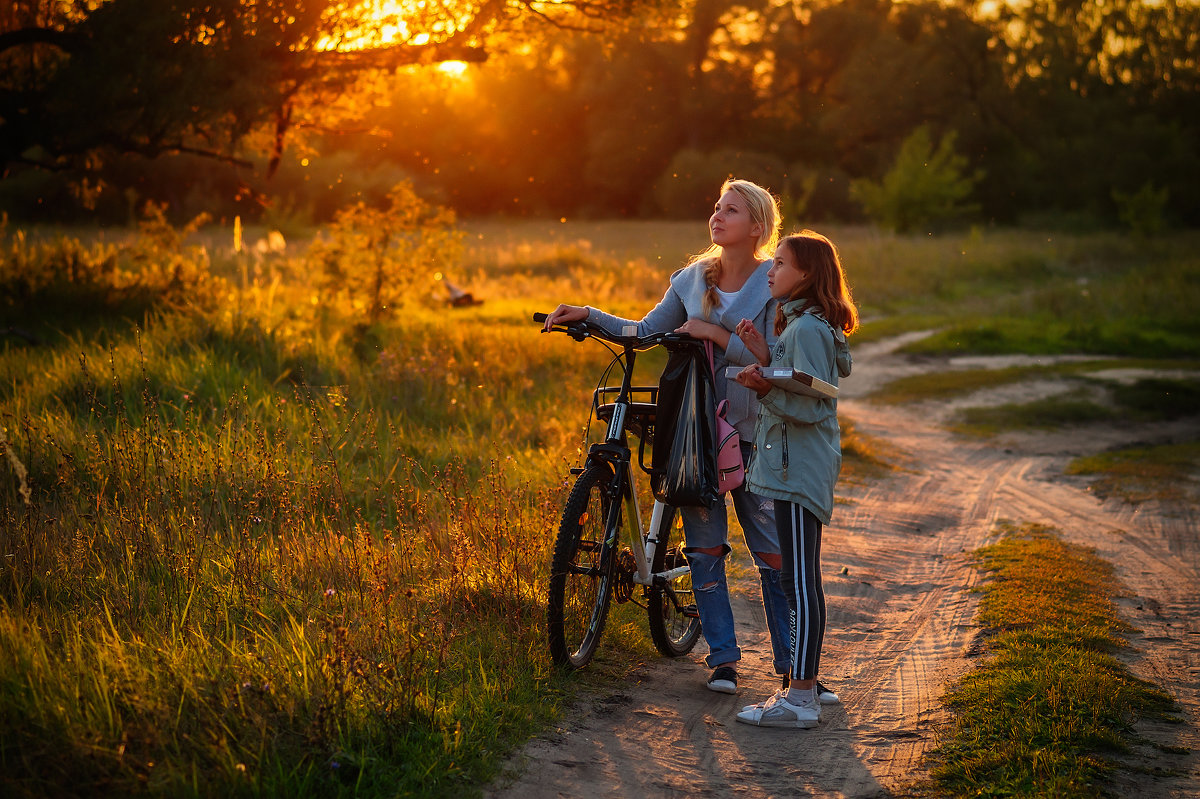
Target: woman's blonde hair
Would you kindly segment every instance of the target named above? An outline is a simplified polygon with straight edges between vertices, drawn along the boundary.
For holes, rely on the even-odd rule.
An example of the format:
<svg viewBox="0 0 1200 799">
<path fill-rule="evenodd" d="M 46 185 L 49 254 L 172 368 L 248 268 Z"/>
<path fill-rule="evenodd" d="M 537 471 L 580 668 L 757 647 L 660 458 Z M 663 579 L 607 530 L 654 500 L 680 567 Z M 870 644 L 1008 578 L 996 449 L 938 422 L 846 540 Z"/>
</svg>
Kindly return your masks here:
<svg viewBox="0 0 1200 799">
<path fill-rule="evenodd" d="M 721 188 L 719 197 L 728 191 L 734 191 L 746 202 L 752 223 L 761 225 L 762 231 L 757 239 L 754 254 L 759 261 L 772 259 L 778 240 L 781 218 L 778 201 L 769 191 L 750 181 L 732 178 L 725 181 Z M 702 308 L 706 316 L 717 303 L 716 286 L 720 277 L 722 268 L 721 259 L 722 249 L 719 245 L 713 244 L 705 250 L 692 258 L 688 265 L 706 261 L 703 272 L 707 288 L 702 301 Z"/>
<path fill-rule="evenodd" d="M 804 230 L 797 234 L 786 236 L 779 242 L 790 249 L 798 267 L 805 272 L 806 276 L 788 298 L 778 305 L 774 327 L 776 336 L 781 334 L 787 321 L 782 304 L 792 300 L 804 298 L 808 301 L 801 311 L 815 306 L 830 324 L 848 335 L 858 328 L 858 314 L 836 247 L 827 237 L 810 230 Z"/>
</svg>

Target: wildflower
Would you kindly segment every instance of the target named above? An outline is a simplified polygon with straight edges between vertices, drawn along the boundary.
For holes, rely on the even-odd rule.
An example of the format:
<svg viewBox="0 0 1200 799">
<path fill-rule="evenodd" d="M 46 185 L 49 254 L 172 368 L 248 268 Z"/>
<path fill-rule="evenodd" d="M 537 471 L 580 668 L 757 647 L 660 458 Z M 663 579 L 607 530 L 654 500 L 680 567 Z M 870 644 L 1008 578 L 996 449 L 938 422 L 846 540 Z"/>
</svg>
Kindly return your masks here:
<svg viewBox="0 0 1200 799">
<path fill-rule="evenodd" d="M 337 591 L 331 587 L 325 590 L 324 595 L 327 597 L 331 597 L 335 595 Z"/>
</svg>

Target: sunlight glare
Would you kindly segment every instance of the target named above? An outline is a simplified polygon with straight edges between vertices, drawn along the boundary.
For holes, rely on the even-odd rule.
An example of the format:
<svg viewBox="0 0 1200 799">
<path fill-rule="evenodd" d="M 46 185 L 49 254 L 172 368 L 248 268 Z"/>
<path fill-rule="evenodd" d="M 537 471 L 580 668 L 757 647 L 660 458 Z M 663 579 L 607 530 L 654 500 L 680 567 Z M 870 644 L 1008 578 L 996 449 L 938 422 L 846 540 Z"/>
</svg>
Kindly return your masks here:
<svg viewBox="0 0 1200 799">
<path fill-rule="evenodd" d="M 448 76 L 462 78 L 468 67 L 467 63 L 463 61 L 447 61 L 439 64 L 437 69 Z"/>
</svg>

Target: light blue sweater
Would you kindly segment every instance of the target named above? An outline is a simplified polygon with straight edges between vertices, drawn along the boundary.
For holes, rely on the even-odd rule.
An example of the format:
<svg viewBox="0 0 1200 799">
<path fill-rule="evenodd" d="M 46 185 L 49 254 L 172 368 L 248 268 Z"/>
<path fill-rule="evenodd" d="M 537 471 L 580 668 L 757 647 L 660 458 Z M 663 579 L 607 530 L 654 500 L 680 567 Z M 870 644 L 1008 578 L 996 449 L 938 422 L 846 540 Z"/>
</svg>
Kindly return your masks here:
<svg viewBox="0 0 1200 799">
<path fill-rule="evenodd" d="M 841 466 L 840 432 L 836 399 L 816 398 L 774 387 L 762 397 L 754 435 L 755 450 L 749 466 L 746 482 L 750 492 L 766 497 L 787 500 L 807 508 L 824 524 L 830 523 L 834 501 L 834 488 Z M 772 366 L 800 369 L 836 386 L 851 370 L 851 356 L 842 331 L 833 329 L 814 309 L 800 313 L 806 301 L 799 298 L 783 305 L 789 322 L 772 349 Z"/>
<path fill-rule="evenodd" d="M 732 302 L 718 318 L 711 318 L 703 312 L 702 301 L 707 289 L 703 274 L 704 262 L 693 264 L 676 271 L 671 277 L 669 287 L 658 304 L 640 321 L 619 318 L 589 306 L 588 322 L 598 325 L 612 333 L 619 334 L 624 326 L 637 324 L 639 336 L 673 331 L 691 318 L 719 324 L 731 333 L 726 350 L 714 347 L 717 400 L 729 399 L 726 420 L 735 427 L 744 440 L 751 441 L 758 404 L 756 393 L 725 377 L 725 366 L 745 366 L 757 361 L 733 330 L 743 318 L 749 319 L 764 336 L 770 350 L 777 341 L 773 331 L 777 303 L 770 295 L 766 276 L 772 262 L 768 260 L 761 263 L 736 294 Z"/>
</svg>

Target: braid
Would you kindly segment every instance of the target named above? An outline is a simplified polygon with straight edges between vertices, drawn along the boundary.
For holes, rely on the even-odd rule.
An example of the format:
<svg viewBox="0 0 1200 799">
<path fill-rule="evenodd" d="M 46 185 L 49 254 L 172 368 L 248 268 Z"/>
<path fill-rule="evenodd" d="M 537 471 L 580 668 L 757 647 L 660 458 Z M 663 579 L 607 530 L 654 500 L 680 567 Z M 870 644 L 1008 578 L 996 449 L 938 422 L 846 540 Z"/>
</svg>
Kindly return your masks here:
<svg viewBox="0 0 1200 799">
<path fill-rule="evenodd" d="M 781 303 L 776 306 L 776 310 L 774 322 L 774 334 L 777 336 L 781 335 L 787 323 L 786 315 L 782 303 Z"/>
<path fill-rule="evenodd" d="M 705 265 L 703 272 L 705 283 L 707 288 L 702 299 L 702 309 L 706 317 L 710 314 L 712 310 L 717 304 L 718 300 L 716 286 L 721 274 L 721 262 L 719 256 L 708 261 Z"/>
</svg>

